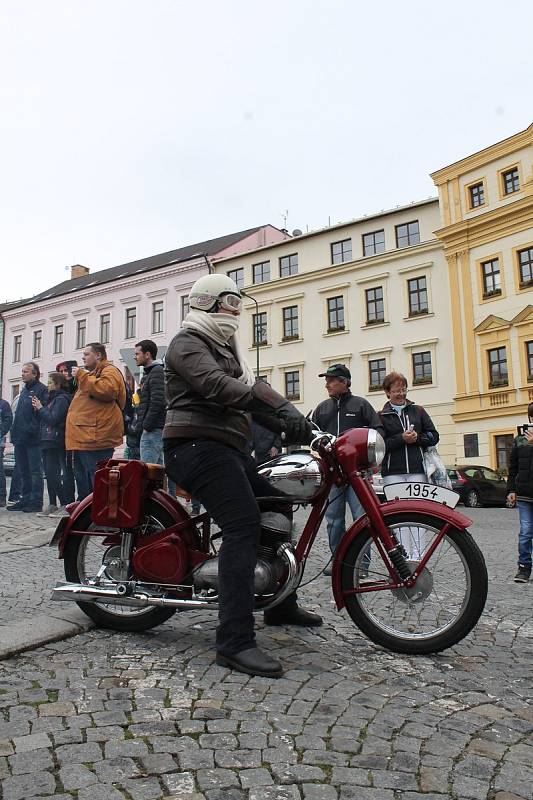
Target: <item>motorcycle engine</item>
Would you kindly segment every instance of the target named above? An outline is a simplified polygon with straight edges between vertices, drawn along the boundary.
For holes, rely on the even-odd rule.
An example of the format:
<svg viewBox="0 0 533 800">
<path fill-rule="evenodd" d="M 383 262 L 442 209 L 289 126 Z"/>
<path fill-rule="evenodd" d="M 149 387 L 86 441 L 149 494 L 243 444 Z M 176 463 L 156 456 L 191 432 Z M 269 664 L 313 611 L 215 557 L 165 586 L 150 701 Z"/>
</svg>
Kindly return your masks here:
<svg viewBox="0 0 533 800">
<path fill-rule="evenodd" d="M 277 554 L 279 546 L 284 542 L 290 542 L 292 529 L 292 514 L 274 511 L 266 511 L 261 514 L 261 531 L 256 563 L 254 573 L 254 590 L 256 595 L 271 594 L 276 591 L 284 569 L 284 563 Z M 193 582 L 196 590 L 209 590 L 218 591 L 218 558 L 213 558 L 197 567 L 193 573 Z"/>
</svg>

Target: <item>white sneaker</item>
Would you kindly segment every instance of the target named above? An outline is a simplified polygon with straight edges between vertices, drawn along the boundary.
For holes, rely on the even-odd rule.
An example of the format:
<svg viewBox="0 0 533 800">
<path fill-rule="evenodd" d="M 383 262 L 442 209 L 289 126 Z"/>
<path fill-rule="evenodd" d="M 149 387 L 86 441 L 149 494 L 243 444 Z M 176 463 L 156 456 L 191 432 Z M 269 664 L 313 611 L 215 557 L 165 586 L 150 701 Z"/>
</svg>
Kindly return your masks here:
<svg viewBox="0 0 533 800">
<path fill-rule="evenodd" d="M 65 516 L 69 516 L 69 513 L 65 506 L 60 506 L 60 507 L 55 509 L 55 510 L 48 514 L 49 517 L 56 518 L 64 517 Z"/>
</svg>

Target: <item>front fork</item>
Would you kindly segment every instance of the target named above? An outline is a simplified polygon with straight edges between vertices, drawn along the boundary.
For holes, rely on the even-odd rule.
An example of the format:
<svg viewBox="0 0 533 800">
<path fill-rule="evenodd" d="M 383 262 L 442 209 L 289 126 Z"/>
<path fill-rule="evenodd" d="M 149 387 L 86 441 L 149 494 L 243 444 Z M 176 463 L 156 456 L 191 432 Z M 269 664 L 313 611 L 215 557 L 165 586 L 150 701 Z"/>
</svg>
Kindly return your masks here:
<svg viewBox="0 0 533 800">
<path fill-rule="evenodd" d="M 389 529 L 381 512 L 381 506 L 375 494 L 361 474 L 357 472 L 349 476 L 350 483 L 362 505 L 369 521 L 371 529 L 378 534 L 377 546 L 382 548 L 387 555 L 397 574 L 387 565 L 391 576 L 395 581 L 398 575 L 403 583 L 411 578 L 411 571 L 407 562 L 404 549 Z"/>
</svg>

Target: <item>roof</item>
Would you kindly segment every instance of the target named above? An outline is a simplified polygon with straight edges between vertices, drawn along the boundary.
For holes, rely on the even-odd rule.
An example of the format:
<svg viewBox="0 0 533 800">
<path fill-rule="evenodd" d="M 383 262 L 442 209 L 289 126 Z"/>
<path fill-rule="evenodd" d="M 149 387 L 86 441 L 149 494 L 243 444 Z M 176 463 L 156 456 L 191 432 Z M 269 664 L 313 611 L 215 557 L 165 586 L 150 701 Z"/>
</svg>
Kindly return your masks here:
<svg viewBox="0 0 533 800">
<path fill-rule="evenodd" d="M 0 309 L 4 311 L 10 309 L 36 303 L 89 287 L 113 281 L 122 278 L 127 278 L 139 273 L 146 272 L 173 264 L 187 261 L 193 258 L 213 255 L 261 229 L 264 225 L 252 228 L 190 245 L 170 251 L 112 267 L 64 281 L 44 291 L 29 298 L 4 304 Z"/>
</svg>

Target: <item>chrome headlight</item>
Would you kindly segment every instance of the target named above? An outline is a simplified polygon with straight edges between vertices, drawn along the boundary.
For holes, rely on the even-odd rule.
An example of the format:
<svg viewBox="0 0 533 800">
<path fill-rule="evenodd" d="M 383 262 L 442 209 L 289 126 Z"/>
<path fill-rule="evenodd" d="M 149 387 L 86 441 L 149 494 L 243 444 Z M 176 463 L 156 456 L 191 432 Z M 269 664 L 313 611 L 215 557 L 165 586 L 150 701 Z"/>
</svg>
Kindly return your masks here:
<svg viewBox="0 0 533 800">
<path fill-rule="evenodd" d="M 385 456 L 385 443 L 383 437 L 374 429 L 369 429 L 368 432 L 367 446 L 368 466 L 379 468 Z"/>
</svg>

